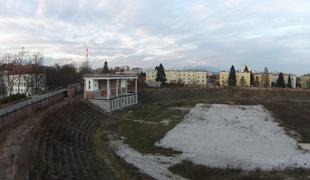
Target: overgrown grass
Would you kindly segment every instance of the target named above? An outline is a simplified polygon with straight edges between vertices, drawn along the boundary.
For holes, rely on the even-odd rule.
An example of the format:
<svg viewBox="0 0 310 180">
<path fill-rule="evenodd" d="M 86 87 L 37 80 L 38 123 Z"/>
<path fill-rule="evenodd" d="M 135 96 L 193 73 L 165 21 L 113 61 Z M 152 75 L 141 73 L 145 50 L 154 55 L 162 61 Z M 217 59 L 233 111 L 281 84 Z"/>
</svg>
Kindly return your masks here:
<svg viewBox="0 0 310 180">
<path fill-rule="evenodd" d="M 109 120 L 104 122 L 98 130 L 96 134 L 95 135 L 95 146 L 97 158 L 100 160 L 107 171 L 106 173 L 110 174 L 113 179 L 117 179 L 121 180 L 126 179 L 131 180 L 141 179 L 145 180 L 154 179 L 152 178 L 139 172 L 138 169 L 131 165 L 127 163 L 116 155 L 113 150 L 109 145 L 109 140 L 106 136 L 111 133 L 109 131 L 115 129 L 117 125 L 115 121 L 109 119 Z"/>
<path fill-rule="evenodd" d="M 128 109 L 125 111 L 120 111 L 113 114 L 114 119 L 118 122 L 110 131 L 126 138 L 124 142 L 141 153 L 148 154 L 154 154 L 158 153 L 169 156 L 181 153 L 170 149 L 157 147 L 153 144 L 164 137 L 168 131 L 175 127 L 179 122 L 183 120 L 185 113 L 180 113 L 172 109 L 174 107 L 194 107 L 197 103 L 222 104 L 239 104 L 244 105 L 263 104 L 268 110 L 272 112 L 275 118 L 280 121 L 284 127 L 295 130 L 301 134 L 303 141 L 310 142 L 310 92 L 266 91 L 259 90 L 259 91 L 239 89 L 200 89 L 190 88 L 170 89 L 166 88 L 160 89 L 151 89 L 147 88 L 139 95 L 139 105 Z M 308 170 L 299 169 L 280 171 L 271 171 L 267 172 L 261 171 L 253 171 L 247 172 L 236 169 L 219 169 L 196 165 L 187 161 L 170 168 L 172 172 L 191 179 L 283 179 L 286 177 L 294 177 L 298 179 L 306 179 L 310 174 Z M 107 159 L 112 158 L 112 164 L 122 163 L 122 159 L 118 159 L 112 153 L 105 156 Z M 166 125 L 160 122 L 165 119 L 169 119 L 170 123 Z M 120 169 L 125 167 L 120 166 L 116 166 L 115 170 Z M 127 178 L 129 175 L 119 175 Z M 102 147 L 100 151 L 106 151 Z M 100 131 L 107 128 L 102 128 Z"/>
<path fill-rule="evenodd" d="M 149 153 L 154 154 L 159 153 L 165 155 L 172 155 L 180 153 L 171 149 L 164 148 L 154 146 L 155 142 L 163 138 L 168 131 L 170 130 L 184 118 L 184 116 L 187 112 L 180 112 L 172 109 L 174 106 L 174 104 L 168 105 L 157 103 L 152 103 L 154 104 L 149 104 L 138 107 L 132 108 L 127 111 L 121 111 L 113 115 L 118 118 L 118 126 L 117 131 L 118 135 L 125 137 L 125 143 L 127 144 L 141 153 Z M 169 124 L 165 124 L 161 122 L 163 120 L 169 121 Z"/>
<path fill-rule="evenodd" d="M 183 161 L 183 162 L 174 166 L 169 168 L 170 171 L 192 180 L 206 180 L 204 179 L 213 180 L 255 180 L 259 179 L 266 180 L 264 179 L 273 180 L 281 180 L 289 177 L 299 179 L 309 179 L 310 174 L 310 170 L 300 169 L 293 169 L 279 170 L 263 171 L 259 170 L 249 171 L 243 171 L 240 169 L 231 169 L 229 168 L 225 169 L 211 168 L 206 166 L 193 164 L 191 161 Z"/>
<path fill-rule="evenodd" d="M 264 103 L 264 105 L 273 115 L 281 124 L 285 128 L 297 131 L 301 136 L 302 139 L 301 142 L 308 143 L 310 143 L 310 103 L 286 102 L 288 103 Z"/>
</svg>

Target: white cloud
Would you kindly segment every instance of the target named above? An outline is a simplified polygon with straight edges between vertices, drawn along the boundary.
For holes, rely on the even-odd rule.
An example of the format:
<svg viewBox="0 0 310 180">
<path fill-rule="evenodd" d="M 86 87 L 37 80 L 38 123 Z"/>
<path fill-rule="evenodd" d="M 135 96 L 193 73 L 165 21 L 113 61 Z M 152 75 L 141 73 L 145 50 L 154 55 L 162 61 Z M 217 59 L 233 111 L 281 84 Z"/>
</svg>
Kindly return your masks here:
<svg viewBox="0 0 310 180">
<path fill-rule="evenodd" d="M 104 60 L 108 60 L 111 65 L 117 65 L 126 64 L 134 66 L 151 67 L 161 62 L 168 67 L 183 66 L 190 64 L 219 66 L 219 69 L 233 64 L 237 66 L 246 63 L 259 70 L 266 66 L 272 69 L 302 73 L 309 71 L 310 59 L 310 46 L 308 42 L 310 37 L 310 2 L 306 0 L 272 0 L 268 1 L 246 0 L 220 0 L 216 1 L 186 0 L 181 1 L 175 0 L 168 1 L 164 0 L 134 0 L 130 1 L 122 0 L 71 0 L 67 1 L 59 0 L 1 0 L 0 13 L 0 53 L 16 50 L 23 46 L 29 49 L 38 49 L 44 53 L 49 64 L 69 61 L 78 63 L 84 59 L 85 55 L 84 44 L 87 44 L 93 66 L 101 66 Z"/>
</svg>

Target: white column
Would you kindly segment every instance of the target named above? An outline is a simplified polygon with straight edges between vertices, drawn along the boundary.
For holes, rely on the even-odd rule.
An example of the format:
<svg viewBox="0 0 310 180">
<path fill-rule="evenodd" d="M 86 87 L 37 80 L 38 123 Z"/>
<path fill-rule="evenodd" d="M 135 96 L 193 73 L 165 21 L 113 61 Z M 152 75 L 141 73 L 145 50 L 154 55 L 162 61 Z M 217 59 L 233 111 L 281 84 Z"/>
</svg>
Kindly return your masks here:
<svg viewBox="0 0 310 180">
<path fill-rule="evenodd" d="M 121 87 L 120 85 L 121 94 L 123 94 L 122 83 L 123 80 L 121 80 Z"/>
<path fill-rule="evenodd" d="M 87 85 L 87 81 L 88 80 L 84 79 L 84 99 L 86 99 L 86 93 Z"/>
<path fill-rule="evenodd" d="M 116 82 L 116 96 L 117 98 L 119 94 L 118 90 L 119 92 L 119 79 L 117 79 Z"/>
<path fill-rule="evenodd" d="M 110 99 L 110 80 L 107 80 L 107 99 Z"/>
<path fill-rule="evenodd" d="M 137 80 L 138 79 L 135 79 L 135 93 L 136 95 L 138 91 Z"/>
<path fill-rule="evenodd" d="M 129 92 L 128 91 L 128 81 L 127 83 L 128 80 L 126 78 L 125 82 L 125 86 L 126 90 L 125 88 L 125 93 Z"/>
</svg>

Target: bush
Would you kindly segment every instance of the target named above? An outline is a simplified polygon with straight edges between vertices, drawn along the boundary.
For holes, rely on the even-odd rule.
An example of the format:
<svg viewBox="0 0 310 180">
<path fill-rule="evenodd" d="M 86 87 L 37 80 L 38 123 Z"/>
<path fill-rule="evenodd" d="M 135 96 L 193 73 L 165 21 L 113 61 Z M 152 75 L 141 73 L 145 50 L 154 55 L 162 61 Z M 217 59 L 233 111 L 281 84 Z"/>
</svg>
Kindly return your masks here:
<svg viewBox="0 0 310 180">
<path fill-rule="evenodd" d="M 21 99 L 28 97 L 25 95 L 27 94 L 13 94 L 15 95 L 11 95 L 5 98 L 0 101 L 2 103 L 0 104 L 5 104 L 11 102 Z"/>
</svg>

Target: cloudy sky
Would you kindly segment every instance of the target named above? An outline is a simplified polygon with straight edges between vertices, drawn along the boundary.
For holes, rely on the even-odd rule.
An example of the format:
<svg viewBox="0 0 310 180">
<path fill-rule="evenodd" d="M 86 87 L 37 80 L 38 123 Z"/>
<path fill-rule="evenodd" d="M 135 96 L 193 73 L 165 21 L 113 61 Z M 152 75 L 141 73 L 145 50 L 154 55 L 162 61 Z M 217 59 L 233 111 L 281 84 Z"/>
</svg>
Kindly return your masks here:
<svg viewBox="0 0 310 180">
<path fill-rule="evenodd" d="M 0 0 L 0 54 L 17 51 L 23 46 L 29 50 L 38 50 L 44 54 L 46 64 L 63 63 L 71 62 L 78 63 L 85 59 L 85 46 L 89 46 L 89 56 L 92 67 L 102 66 L 105 59 L 111 66 L 127 64 L 131 66 L 137 66 L 147 68 L 162 63 L 168 68 L 179 68 L 191 66 L 211 66 L 224 69 L 234 64 L 239 67 L 243 64 L 248 64 L 254 69 L 261 72 L 266 65 L 271 71 L 281 71 L 302 74 L 310 71 L 310 0 L 271 0 L 265 1 L 255 0 L 106 0 Z"/>
</svg>

